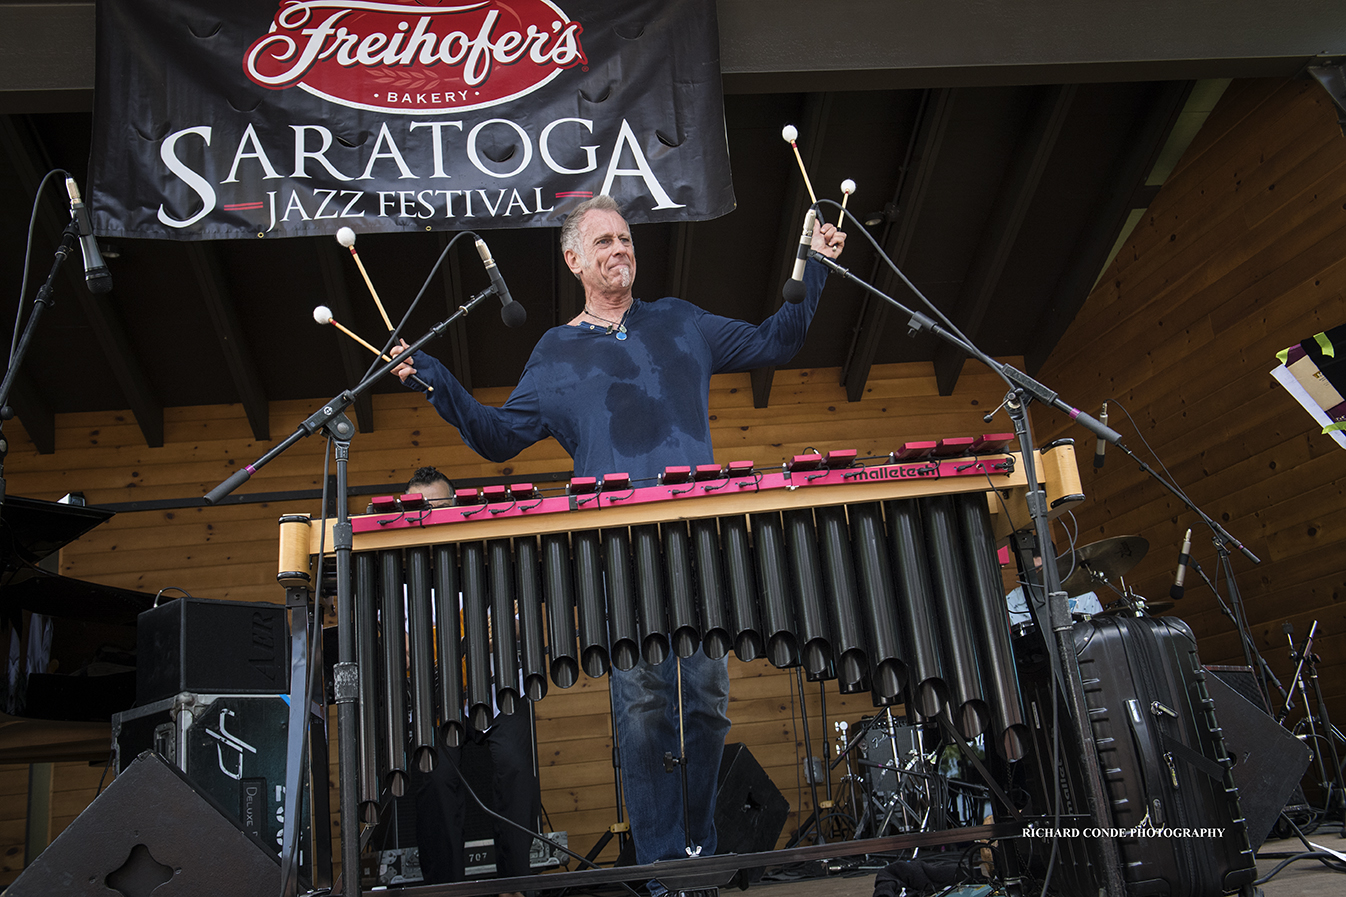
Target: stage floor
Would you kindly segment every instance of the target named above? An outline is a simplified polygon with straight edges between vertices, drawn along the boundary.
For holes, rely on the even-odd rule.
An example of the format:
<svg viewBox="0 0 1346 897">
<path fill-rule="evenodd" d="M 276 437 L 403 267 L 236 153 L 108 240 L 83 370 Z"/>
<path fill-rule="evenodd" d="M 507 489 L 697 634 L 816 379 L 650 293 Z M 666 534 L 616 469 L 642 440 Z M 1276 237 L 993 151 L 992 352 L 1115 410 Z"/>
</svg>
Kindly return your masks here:
<svg viewBox="0 0 1346 897">
<path fill-rule="evenodd" d="M 866 871 L 804 878 L 792 881 L 776 880 L 758 882 L 748 889 L 744 897 L 872 897 L 876 872 Z M 1316 860 L 1301 860 L 1290 864 L 1271 880 L 1260 887 L 1264 897 L 1338 897 L 1346 892 L 1346 875 L 1329 870 Z M 1281 860 L 1270 855 L 1296 853 L 1302 851 L 1302 845 L 1297 841 L 1267 841 L 1259 855 L 1258 866 L 1259 878 L 1271 872 Z M 1309 840 L 1337 852 L 1346 853 L 1346 839 L 1342 839 L 1339 828 L 1311 835 Z M 629 893 L 614 887 L 591 891 L 575 889 L 566 892 L 568 897 L 615 897 L 619 894 Z M 721 889 L 721 897 L 730 897 L 742 893 L 736 888 Z M 772 870 L 772 875 L 778 877 L 781 870 Z M 1061 897 L 1081 897 L 1062 893 Z"/>
</svg>

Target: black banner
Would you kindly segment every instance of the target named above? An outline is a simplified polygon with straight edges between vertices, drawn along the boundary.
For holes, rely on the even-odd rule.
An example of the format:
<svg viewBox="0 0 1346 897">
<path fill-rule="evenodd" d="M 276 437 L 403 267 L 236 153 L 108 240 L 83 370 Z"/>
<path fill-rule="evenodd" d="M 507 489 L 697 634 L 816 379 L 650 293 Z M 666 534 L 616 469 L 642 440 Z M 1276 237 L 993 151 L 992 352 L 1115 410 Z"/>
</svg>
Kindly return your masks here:
<svg viewBox="0 0 1346 897">
<path fill-rule="evenodd" d="M 90 176 L 95 229 L 101 236 L 212 239 L 326 235 L 345 225 L 359 231 L 417 231 L 557 226 L 572 206 L 600 192 L 618 198 L 632 223 L 714 218 L 735 207 L 724 127 L 715 0 L 151 0 L 100 0 L 97 9 L 97 71 Z"/>
</svg>

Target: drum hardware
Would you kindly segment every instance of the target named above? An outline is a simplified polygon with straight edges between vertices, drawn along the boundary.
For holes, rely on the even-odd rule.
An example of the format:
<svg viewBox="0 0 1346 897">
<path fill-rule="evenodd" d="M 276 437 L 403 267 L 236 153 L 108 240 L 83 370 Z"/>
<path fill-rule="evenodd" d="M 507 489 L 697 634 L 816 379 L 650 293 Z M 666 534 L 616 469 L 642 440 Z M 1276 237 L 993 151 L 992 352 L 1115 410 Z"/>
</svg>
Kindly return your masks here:
<svg viewBox="0 0 1346 897">
<path fill-rule="evenodd" d="M 1120 594 L 1120 598 L 1106 605 L 1103 612 L 1107 615 L 1142 616 L 1163 612 L 1173 609 L 1176 603 L 1172 599 L 1148 600 L 1126 587 Z"/>
<path fill-rule="evenodd" d="M 889 707 L 879 715 L 863 719 L 853 737 L 847 740 L 848 723 L 837 722 L 837 756 L 831 766 L 846 763 L 846 774 L 842 777 L 843 795 L 838 804 L 849 803 L 854 829 L 851 837 L 856 840 L 883 836 L 885 832 L 902 833 L 942 829 L 949 790 L 946 777 L 941 775 L 937 765 L 940 754 L 937 748 L 927 751 L 925 726 L 909 725 L 905 717 L 895 717 Z"/>
</svg>

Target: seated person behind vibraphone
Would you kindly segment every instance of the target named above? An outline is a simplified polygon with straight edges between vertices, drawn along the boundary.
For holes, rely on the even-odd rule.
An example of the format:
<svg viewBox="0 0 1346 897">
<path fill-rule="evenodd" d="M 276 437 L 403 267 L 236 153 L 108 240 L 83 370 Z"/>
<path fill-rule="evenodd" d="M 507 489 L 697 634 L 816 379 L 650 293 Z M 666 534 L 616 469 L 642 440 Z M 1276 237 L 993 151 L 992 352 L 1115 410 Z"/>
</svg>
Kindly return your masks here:
<svg viewBox="0 0 1346 897">
<path fill-rule="evenodd" d="M 462 759 L 462 748 L 438 744 L 436 766 L 430 775 L 415 774 L 416 833 L 422 873 L 425 883 L 459 882 L 465 879 L 464 815 L 469 797 L 458 774 Z M 495 771 L 489 792 L 485 782 L 469 782 L 474 792 L 496 812 L 530 830 L 536 825 L 540 800 L 538 780 L 533 768 L 530 717 L 527 706 L 510 715 L 497 714 L 488 728 L 479 732 L 465 719 L 465 740 L 489 748 Z M 515 827 L 495 821 L 496 871 L 503 878 L 530 874 L 531 836 Z M 406 493 L 420 493 L 434 508 L 450 505 L 454 490 L 451 482 L 433 466 L 418 469 L 406 486 Z"/>
<path fill-rule="evenodd" d="M 1032 623 L 1032 617 L 1028 602 L 1028 596 L 1024 581 L 1020 580 L 1017 586 L 1006 595 L 1010 623 L 1012 627 Z M 1103 610 L 1100 600 L 1094 590 L 1084 593 L 1067 597 L 1069 609 L 1075 619 L 1101 614 Z M 1040 584 L 1042 577 L 1042 564 L 1041 557 L 1034 553 L 1034 569 L 1030 576 L 1033 584 Z"/>
</svg>

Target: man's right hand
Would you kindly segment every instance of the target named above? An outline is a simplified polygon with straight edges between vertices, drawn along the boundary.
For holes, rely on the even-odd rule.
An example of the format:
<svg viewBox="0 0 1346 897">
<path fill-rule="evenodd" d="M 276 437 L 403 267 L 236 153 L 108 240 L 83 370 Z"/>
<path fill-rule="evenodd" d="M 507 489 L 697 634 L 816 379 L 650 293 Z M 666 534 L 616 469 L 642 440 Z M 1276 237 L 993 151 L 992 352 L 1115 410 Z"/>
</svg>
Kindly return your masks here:
<svg viewBox="0 0 1346 897">
<path fill-rule="evenodd" d="M 413 357 L 393 368 L 392 373 L 398 377 L 404 384 L 409 377 L 417 373 L 416 369 L 413 365 L 415 359 Z M 390 348 L 390 354 L 394 359 L 409 348 L 409 346 L 404 339 L 399 341 L 400 345 Z"/>
</svg>

